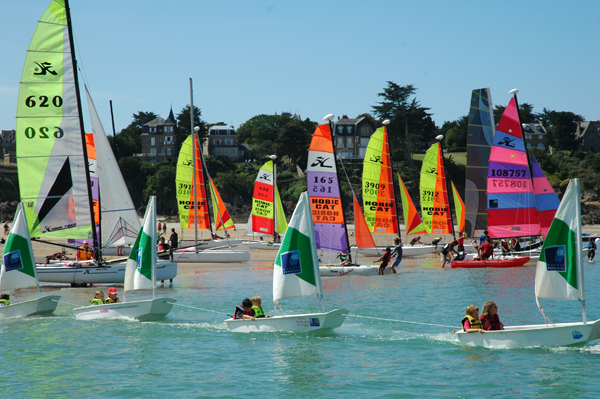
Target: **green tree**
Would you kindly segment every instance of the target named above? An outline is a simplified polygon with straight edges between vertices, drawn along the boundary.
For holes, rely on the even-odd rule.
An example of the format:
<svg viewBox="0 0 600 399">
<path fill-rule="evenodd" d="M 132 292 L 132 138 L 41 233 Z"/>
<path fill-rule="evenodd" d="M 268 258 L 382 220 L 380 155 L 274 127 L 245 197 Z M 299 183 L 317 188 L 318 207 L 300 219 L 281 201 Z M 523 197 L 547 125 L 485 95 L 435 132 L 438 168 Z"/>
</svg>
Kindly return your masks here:
<svg viewBox="0 0 600 399">
<path fill-rule="evenodd" d="M 440 134 L 444 135 L 444 146 L 449 148 L 462 147 L 467 147 L 468 131 L 468 116 L 464 116 L 459 119 L 454 121 L 444 123 L 439 132 Z"/>
<path fill-rule="evenodd" d="M 285 125 L 291 120 L 289 117 L 280 115 L 271 115 L 261 114 L 254 117 L 245 122 L 238 128 L 237 133 L 238 142 L 253 145 L 259 145 L 266 141 L 272 143 L 277 139 L 280 128 Z"/>
<path fill-rule="evenodd" d="M 157 198 L 157 212 L 161 214 L 171 215 L 175 215 L 177 211 L 176 190 L 175 183 L 176 171 L 176 167 L 164 161 L 154 165 L 155 172 L 147 178 L 147 186 L 144 192 L 145 200 L 154 194 Z"/>
<path fill-rule="evenodd" d="M 291 159 L 294 164 L 297 164 L 304 168 L 308 160 L 308 148 L 315 128 L 317 124 L 306 119 L 305 121 L 290 120 L 290 122 L 281 127 L 279 130 L 277 138 L 274 143 L 274 147 L 277 155 L 282 157 L 287 156 Z"/>
<path fill-rule="evenodd" d="M 544 108 L 543 112 L 538 114 L 538 118 L 545 127 L 548 134 L 548 143 L 554 148 L 561 150 L 577 150 L 577 142 L 575 137 L 577 126 L 577 122 L 581 122 L 585 120 L 582 116 L 572 112 L 560 111 L 552 111 Z"/>
<path fill-rule="evenodd" d="M 382 93 L 378 93 L 378 96 L 383 98 L 383 101 L 372 107 L 375 117 L 381 119 L 389 119 L 388 132 L 392 149 L 392 157 L 396 160 L 405 160 L 412 164 L 411 148 L 415 149 L 422 147 L 436 135 L 436 128 L 430 113 L 427 112 L 430 108 L 422 107 L 414 96 L 416 89 L 413 85 L 401 86 L 388 80 L 387 86 Z"/>
<path fill-rule="evenodd" d="M 189 104 L 184 107 L 176 117 L 177 121 L 177 139 L 178 147 L 177 152 L 180 149 L 183 142 L 191 133 L 190 106 Z M 198 107 L 194 106 L 194 126 L 200 128 L 198 132 L 200 142 L 203 143 L 208 132 L 205 122 L 201 118 L 201 111 Z"/>
</svg>

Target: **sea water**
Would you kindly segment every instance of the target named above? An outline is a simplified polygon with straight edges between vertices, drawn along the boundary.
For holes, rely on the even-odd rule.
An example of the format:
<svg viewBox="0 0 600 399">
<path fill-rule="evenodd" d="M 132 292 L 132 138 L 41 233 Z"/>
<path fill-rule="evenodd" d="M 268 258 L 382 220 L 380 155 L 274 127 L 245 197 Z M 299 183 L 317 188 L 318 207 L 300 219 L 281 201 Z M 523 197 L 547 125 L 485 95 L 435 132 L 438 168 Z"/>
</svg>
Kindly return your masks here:
<svg viewBox="0 0 600 399">
<path fill-rule="evenodd" d="M 534 295 L 535 266 L 501 269 L 441 269 L 437 258 L 413 259 L 405 258 L 398 274 L 387 276 L 323 278 L 326 309 L 346 308 L 352 311 L 341 327 L 332 332 L 303 334 L 289 333 L 231 333 L 223 322 L 243 298 L 261 295 L 266 312 L 272 315 L 272 273 L 267 264 L 256 262 L 242 268 L 192 272 L 176 277 L 173 287 L 158 288 L 157 295 L 177 299 L 177 303 L 205 310 L 176 306 L 163 322 L 141 322 L 128 320 L 76 321 L 70 305 L 60 303 L 54 316 L 0 321 L 0 393 L 9 398 L 75 397 L 130 398 L 200 397 L 329 398 L 369 397 L 412 398 L 430 397 L 451 398 L 585 397 L 594 398 L 600 396 L 600 341 L 577 347 L 541 348 L 498 350 L 465 347 L 458 342 L 450 329 L 458 328 L 467 305 L 474 304 L 481 309 L 485 301 L 492 300 L 498 305 L 500 318 L 506 325 L 542 323 L 543 319 L 536 307 Z M 600 319 L 600 266 L 585 263 L 588 320 Z M 542 300 L 547 315 L 555 322 L 581 321 L 581 307 L 577 301 Z M 62 295 L 62 302 L 84 305 L 98 287 L 81 289 L 45 286 L 44 291 Z M 289 313 L 319 311 L 319 302 L 313 298 L 282 300 L 284 310 Z M 148 294 L 135 292 L 129 295 L 134 299 Z"/>
</svg>

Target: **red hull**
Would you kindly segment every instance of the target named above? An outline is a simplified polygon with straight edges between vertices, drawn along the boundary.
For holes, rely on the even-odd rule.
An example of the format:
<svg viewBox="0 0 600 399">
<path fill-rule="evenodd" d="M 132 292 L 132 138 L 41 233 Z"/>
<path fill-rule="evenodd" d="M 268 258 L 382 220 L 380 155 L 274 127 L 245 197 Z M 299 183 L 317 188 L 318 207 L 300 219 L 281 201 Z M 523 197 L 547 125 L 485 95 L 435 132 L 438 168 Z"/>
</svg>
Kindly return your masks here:
<svg viewBox="0 0 600 399">
<path fill-rule="evenodd" d="M 452 261 L 450 266 L 453 268 L 474 268 L 497 267 L 517 267 L 522 266 L 527 263 L 530 259 L 530 257 L 518 257 L 520 258 L 504 259 L 497 259 L 481 261 L 482 260 L 474 260 Z"/>
</svg>

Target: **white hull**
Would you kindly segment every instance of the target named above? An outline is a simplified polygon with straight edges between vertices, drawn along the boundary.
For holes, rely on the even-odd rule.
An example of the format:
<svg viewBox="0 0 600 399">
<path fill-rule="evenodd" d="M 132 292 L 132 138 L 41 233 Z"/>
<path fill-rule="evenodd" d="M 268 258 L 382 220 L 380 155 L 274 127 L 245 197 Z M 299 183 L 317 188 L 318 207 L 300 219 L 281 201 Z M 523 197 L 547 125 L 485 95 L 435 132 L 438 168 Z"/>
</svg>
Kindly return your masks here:
<svg viewBox="0 0 600 399">
<path fill-rule="evenodd" d="M 274 250 L 278 251 L 281 246 L 281 243 L 273 243 L 257 241 L 246 241 L 241 244 L 251 249 L 264 250 Z"/>
<path fill-rule="evenodd" d="M 600 338 L 600 319 L 586 324 L 581 322 L 575 323 L 559 323 L 552 325 L 534 325 L 516 326 L 504 327 L 507 329 L 500 331 L 490 331 L 483 333 L 466 333 L 461 331 L 456 333 L 461 343 L 470 346 L 475 346 L 488 348 L 507 349 L 543 346 L 564 346 L 581 344 Z"/>
<path fill-rule="evenodd" d="M 268 318 L 262 318 L 253 320 L 239 320 L 229 319 L 225 320 L 228 328 L 234 332 L 270 332 L 279 331 L 300 332 L 304 333 L 319 330 L 330 330 L 340 327 L 344 321 L 349 311 L 345 309 L 338 309 L 323 313 L 319 313 L 295 315 L 276 316 Z"/>
<path fill-rule="evenodd" d="M 434 252 L 435 246 L 431 245 L 416 245 L 414 246 L 406 245 L 402 247 L 403 251 L 403 257 L 416 256 L 426 255 Z M 382 256 L 385 251 L 386 247 L 366 248 L 358 248 L 354 245 L 351 249 L 352 251 L 356 251 L 360 254 L 367 257 L 378 257 Z M 390 248 L 393 249 L 393 247 Z"/>
<path fill-rule="evenodd" d="M 198 241 L 199 249 L 220 248 L 224 248 L 236 246 L 241 245 L 244 241 L 241 239 L 233 239 L 225 240 L 217 239 L 219 240 L 202 241 Z M 195 245 L 195 240 L 180 240 L 179 245 L 178 243 L 178 248 L 190 247 Z"/>
<path fill-rule="evenodd" d="M 53 313 L 55 310 L 61 297 L 56 295 L 48 295 L 41 297 L 16 303 L 6 306 L 0 308 L 0 319 L 17 318 L 21 318 L 34 315 L 47 315 Z"/>
<path fill-rule="evenodd" d="M 77 308 L 73 310 L 77 320 L 87 320 L 106 319 L 125 318 L 136 319 L 144 321 L 149 320 L 156 320 L 164 318 L 171 310 L 176 300 L 168 298 L 157 298 L 152 300 L 146 300 L 126 302 L 114 304 L 96 305 Z"/>
<path fill-rule="evenodd" d="M 322 277 L 330 277 L 353 276 L 374 276 L 378 275 L 379 265 L 368 265 L 346 266 L 334 266 L 320 265 L 320 273 Z M 389 264 L 384 271 L 385 274 L 392 274 Z"/>
<path fill-rule="evenodd" d="M 101 267 L 91 266 L 79 266 L 73 262 L 44 265 L 37 265 L 36 267 L 38 278 L 40 282 L 80 284 L 116 284 L 124 282 L 126 262 Z M 174 279 L 177 274 L 177 262 L 163 261 L 159 260 L 157 264 L 156 273 L 156 280 L 158 281 Z"/>
<path fill-rule="evenodd" d="M 532 255 L 505 255 L 507 256 L 496 254 L 495 252 L 493 259 L 511 259 L 520 258 L 526 256 L 527 256 L 531 259 L 527 262 L 528 264 L 535 263 L 539 260 L 539 252 L 536 253 L 538 254 Z M 477 257 L 477 253 L 470 253 L 465 255 L 465 260 L 471 260 Z M 452 254 L 455 256 L 457 255 Z"/>
<path fill-rule="evenodd" d="M 173 258 L 175 262 L 190 263 L 237 263 L 248 262 L 250 259 L 250 251 L 218 250 L 205 250 L 197 252 L 187 251 L 179 251 L 173 253 Z"/>
</svg>

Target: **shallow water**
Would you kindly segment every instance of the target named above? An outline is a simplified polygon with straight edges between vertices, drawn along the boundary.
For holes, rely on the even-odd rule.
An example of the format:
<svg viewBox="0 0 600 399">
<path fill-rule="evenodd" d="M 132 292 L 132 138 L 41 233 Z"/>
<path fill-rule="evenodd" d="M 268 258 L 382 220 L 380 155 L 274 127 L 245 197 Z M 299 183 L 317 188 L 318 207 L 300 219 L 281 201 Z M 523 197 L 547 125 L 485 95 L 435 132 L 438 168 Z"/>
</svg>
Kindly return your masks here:
<svg viewBox="0 0 600 399">
<path fill-rule="evenodd" d="M 505 324 L 543 323 L 535 303 L 533 291 L 534 266 L 505 269 L 440 269 L 438 259 L 404 259 L 400 273 L 390 276 L 323 278 L 326 309 L 347 308 L 352 312 L 341 328 L 329 333 L 298 334 L 290 333 L 230 333 L 222 321 L 245 296 L 262 295 L 264 308 L 271 314 L 272 271 L 258 261 L 249 268 L 215 270 L 178 276 L 173 288 L 159 288 L 157 295 L 177 299 L 179 304 L 203 308 L 217 313 L 176 306 L 164 321 L 143 323 L 129 320 L 76 321 L 69 305 L 59 304 L 55 316 L 1 321 L 0 326 L 0 359 L 4 367 L 0 377 L 0 392 L 9 397 L 113 397 L 126 398 L 203 397 L 250 397 L 305 398 L 388 397 L 401 398 L 424 397 L 463 398 L 482 397 L 597 397 L 600 390 L 600 341 L 579 347 L 491 350 L 461 346 L 447 327 L 353 317 L 358 316 L 438 324 L 458 327 L 466 305 L 473 303 L 481 307 L 486 300 L 493 300 L 498 304 L 500 317 Z M 587 320 L 600 319 L 599 266 L 586 264 Z M 546 313 L 555 323 L 581 320 L 580 304 L 575 301 L 542 300 Z M 83 305 L 97 288 L 77 289 L 44 288 L 62 295 L 62 301 Z M 313 298 L 282 300 L 286 313 L 317 311 L 320 305 Z"/>
</svg>

